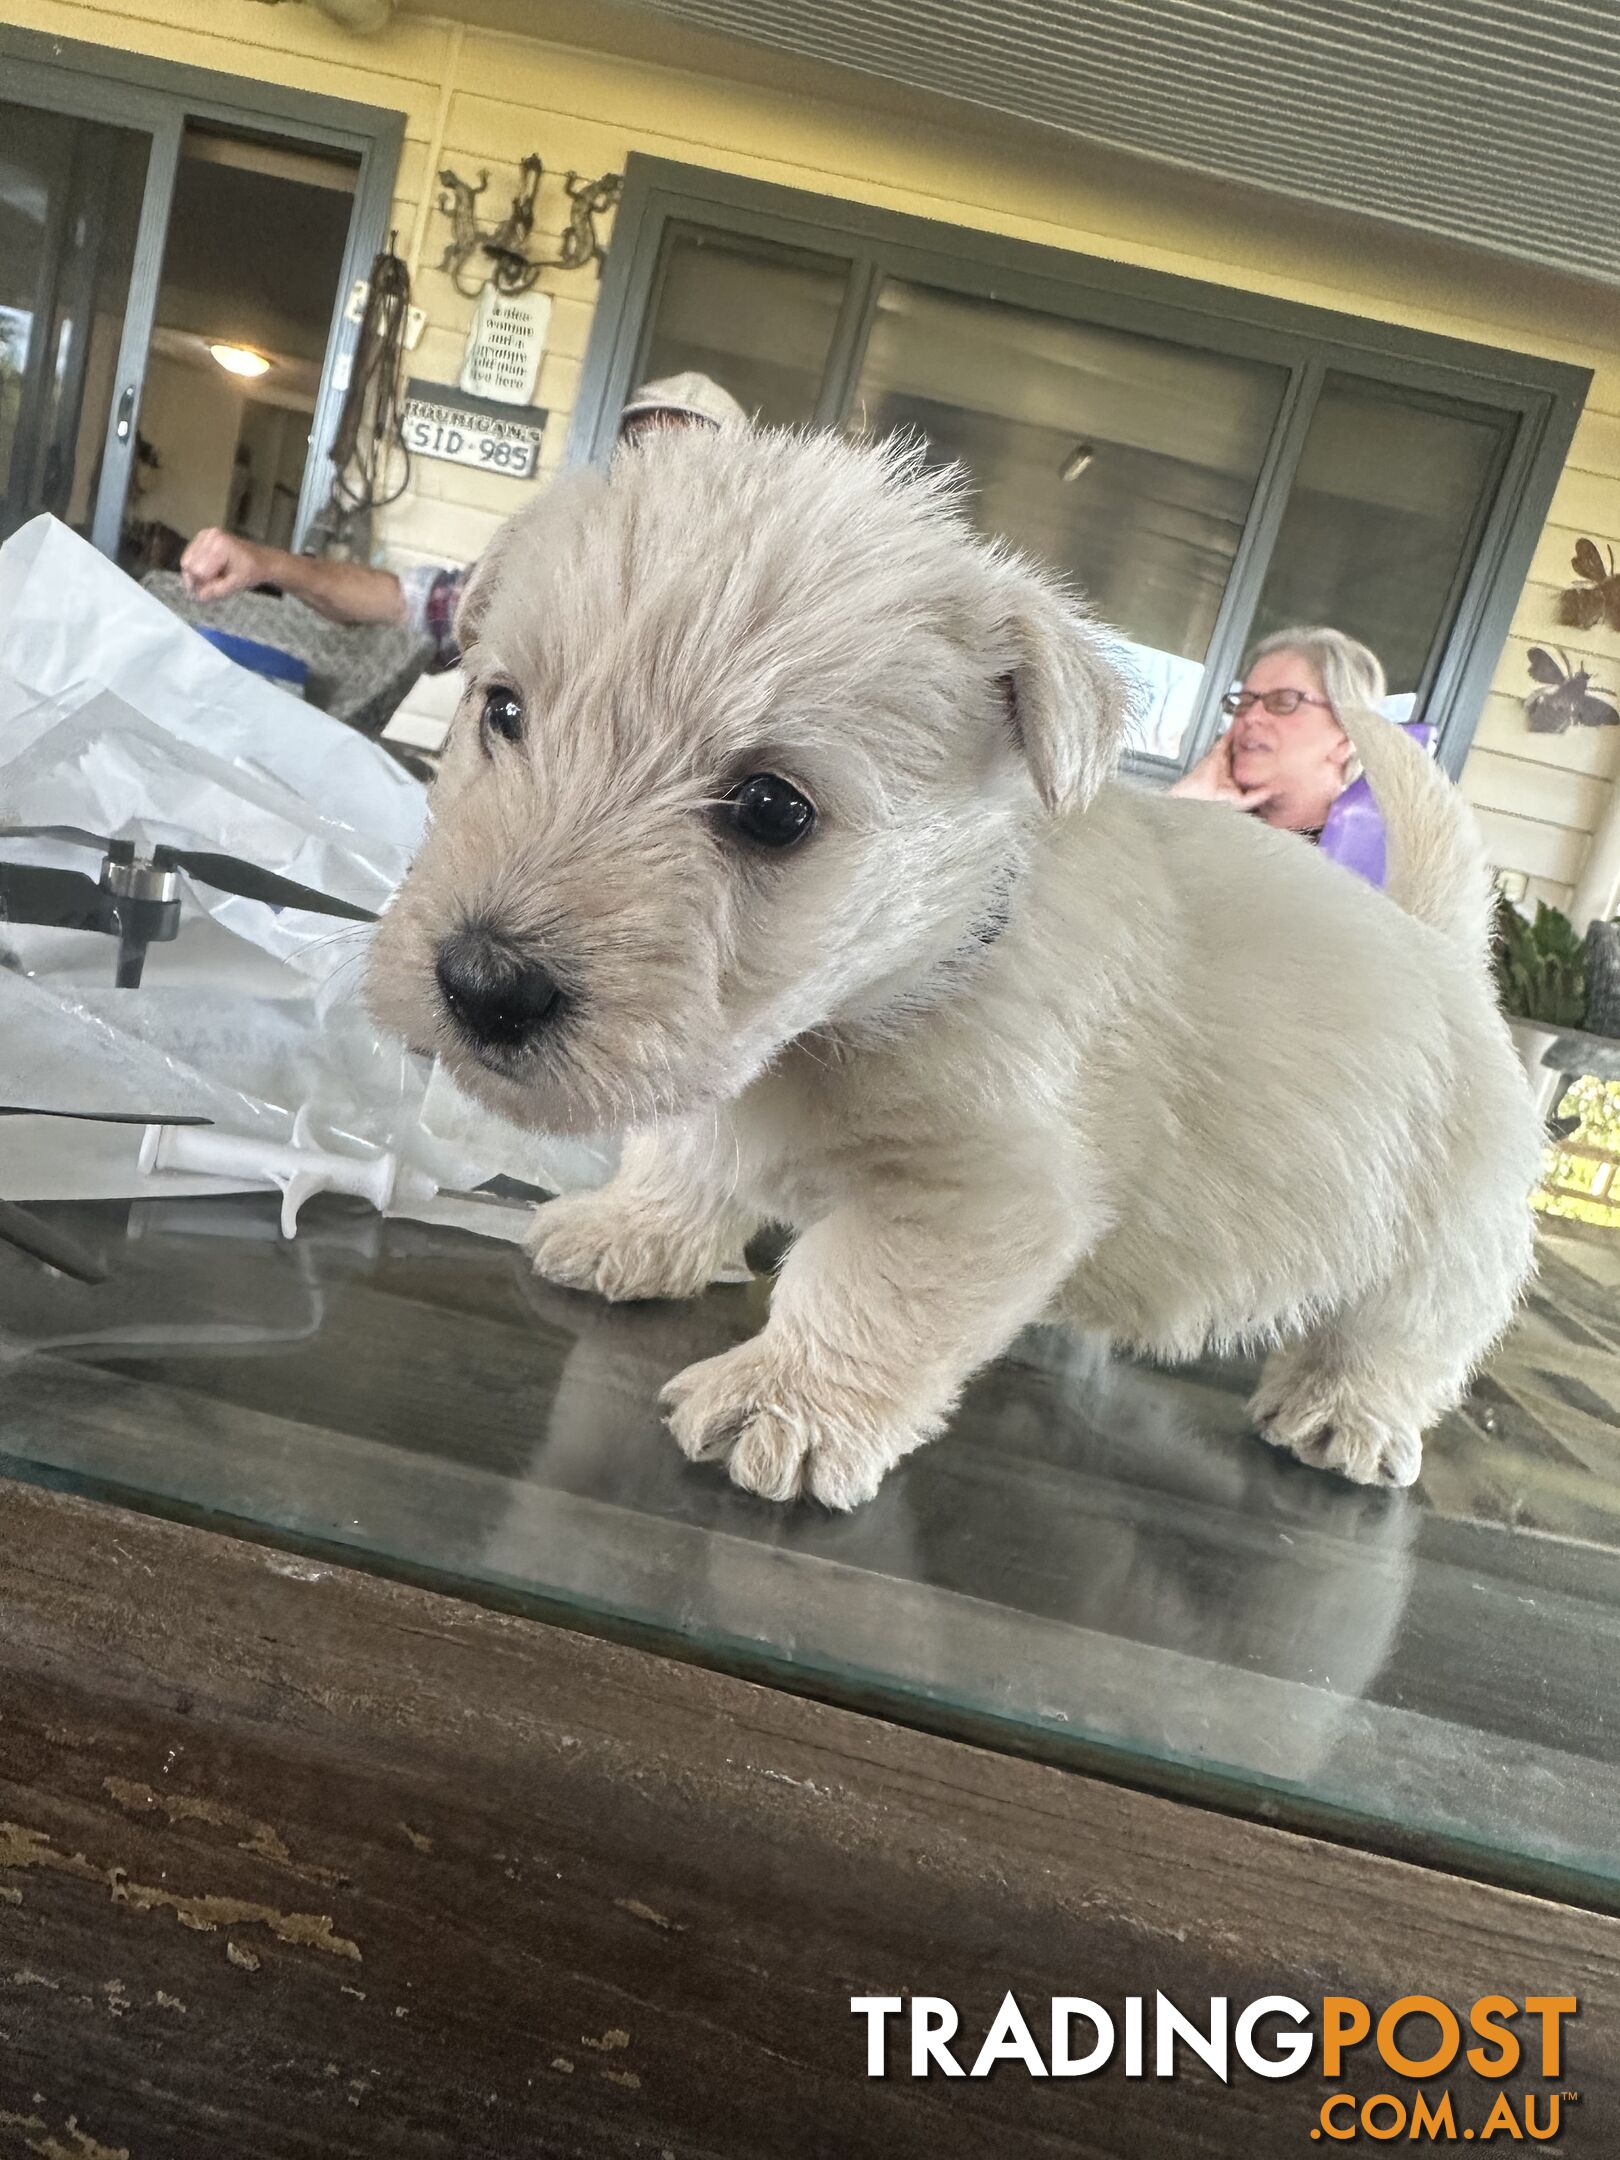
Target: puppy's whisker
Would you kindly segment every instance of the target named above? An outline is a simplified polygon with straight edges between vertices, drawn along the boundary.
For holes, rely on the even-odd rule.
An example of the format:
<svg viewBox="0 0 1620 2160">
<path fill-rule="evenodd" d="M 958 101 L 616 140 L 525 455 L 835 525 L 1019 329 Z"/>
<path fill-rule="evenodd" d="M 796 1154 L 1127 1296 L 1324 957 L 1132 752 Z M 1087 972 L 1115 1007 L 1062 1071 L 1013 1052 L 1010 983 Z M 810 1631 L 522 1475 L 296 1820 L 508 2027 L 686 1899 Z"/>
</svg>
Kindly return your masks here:
<svg viewBox="0 0 1620 2160">
<path fill-rule="evenodd" d="M 328 933 L 307 942 L 300 950 L 304 952 L 314 952 L 335 944 L 360 939 L 370 939 L 377 929 L 377 921 L 365 922 L 351 921 Z"/>
<path fill-rule="evenodd" d="M 826 1071 L 831 1072 L 835 1069 L 831 1060 L 811 1047 L 812 1039 L 809 1034 L 803 1034 L 793 1038 L 787 1047 L 797 1054 L 801 1054 Z"/>
<path fill-rule="evenodd" d="M 358 955 L 345 959 L 320 978 L 320 988 L 327 992 L 343 989 L 348 981 L 354 977 L 355 971 L 364 967 L 365 955 Z"/>
</svg>

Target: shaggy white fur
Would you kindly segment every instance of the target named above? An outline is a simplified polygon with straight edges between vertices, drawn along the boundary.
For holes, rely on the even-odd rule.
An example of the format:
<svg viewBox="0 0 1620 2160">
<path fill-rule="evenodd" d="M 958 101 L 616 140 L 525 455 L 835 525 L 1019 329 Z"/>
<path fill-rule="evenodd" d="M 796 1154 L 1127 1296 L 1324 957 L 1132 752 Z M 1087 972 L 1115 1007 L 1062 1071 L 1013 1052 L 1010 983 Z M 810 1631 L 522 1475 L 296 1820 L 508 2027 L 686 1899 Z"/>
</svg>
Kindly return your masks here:
<svg viewBox="0 0 1620 2160">
<path fill-rule="evenodd" d="M 797 1231 L 760 1336 L 678 1375 L 665 1391 L 676 1440 L 757 1493 L 851 1507 L 944 1422 L 966 1378 L 1034 1318 L 1055 1313 L 1163 1358 L 1241 1342 L 1276 1346 L 1254 1406 L 1263 1437 L 1361 1483 L 1409 1484 L 1423 1435 L 1509 1320 L 1530 1266 L 1537 1121 L 1486 971 L 1486 870 L 1466 809 L 1402 733 L 1366 715 L 1349 725 L 1390 831 L 1387 894 L 1246 817 L 1111 782 L 1129 702 L 1106 636 L 1053 580 L 970 530 L 951 480 L 926 473 L 914 449 L 854 447 L 827 435 L 664 435 L 556 488 L 506 526 L 470 585 L 459 627 L 469 678 L 423 851 L 375 943 L 371 1004 L 500 1114 L 538 1128 L 632 1130 L 614 1183 L 543 1207 L 530 1242 L 539 1273 L 614 1299 L 696 1295 L 765 1218 Z M 735 829 L 733 797 L 756 774 L 790 781 L 816 810 L 797 845 L 767 849 Z M 447 950 L 471 936 L 480 1021 L 442 971 Z M 500 1000 L 516 984 L 556 986 L 542 1019 L 518 1024 Z"/>
</svg>

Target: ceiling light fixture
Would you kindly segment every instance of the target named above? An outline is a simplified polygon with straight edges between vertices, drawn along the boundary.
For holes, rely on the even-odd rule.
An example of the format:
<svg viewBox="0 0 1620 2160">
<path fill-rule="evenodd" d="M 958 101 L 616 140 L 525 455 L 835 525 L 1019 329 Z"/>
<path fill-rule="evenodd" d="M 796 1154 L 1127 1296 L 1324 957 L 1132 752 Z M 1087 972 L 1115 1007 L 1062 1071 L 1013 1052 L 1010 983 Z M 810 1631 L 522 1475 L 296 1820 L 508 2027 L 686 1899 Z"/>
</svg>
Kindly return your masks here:
<svg viewBox="0 0 1620 2160">
<path fill-rule="evenodd" d="M 1059 467 L 1060 482 L 1069 483 L 1078 480 L 1094 461 L 1096 454 L 1095 444 L 1083 441 L 1076 444 Z"/>
<path fill-rule="evenodd" d="M 247 347 L 221 342 L 209 342 L 206 349 L 218 365 L 231 374 L 247 378 L 256 378 L 266 373 L 273 364 L 267 357 Z"/>
</svg>

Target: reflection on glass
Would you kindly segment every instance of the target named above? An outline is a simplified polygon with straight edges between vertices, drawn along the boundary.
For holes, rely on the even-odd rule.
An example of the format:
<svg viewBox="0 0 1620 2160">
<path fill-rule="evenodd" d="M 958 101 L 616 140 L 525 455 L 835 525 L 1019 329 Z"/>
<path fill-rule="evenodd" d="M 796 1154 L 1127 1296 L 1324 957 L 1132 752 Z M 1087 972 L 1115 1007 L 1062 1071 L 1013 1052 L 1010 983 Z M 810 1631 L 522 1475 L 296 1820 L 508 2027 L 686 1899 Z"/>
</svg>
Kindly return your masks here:
<svg viewBox="0 0 1620 2160">
<path fill-rule="evenodd" d="M 922 431 L 938 461 L 960 460 L 972 475 L 979 521 L 1071 576 L 1105 616 L 1125 632 L 1154 700 L 1138 746 L 1164 756 L 1176 755 L 1288 376 L 1284 369 L 889 279 L 881 291 L 850 418 L 853 425 L 882 436 L 904 426 Z"/>
<path fill-rule="evenodd" d="M 9 1473 L 328 1552 L 501 1603 L 536 1597 L 583 1629 L 635 1629 L 668 1652 L 1061 1763 L 1100 1749 L 1132 1780 L 1318 1833 L 1324 1823 L 1433 1862 L 1456 1859 L 1565 1896 L 1577 1870 L 1612 1903 L 1620 1876 L 1620 1728 L 1612 1713 L 1620 1598 L 1620 1255 L 1547 1226 L 1537 1307 L 1492 1355 L 1485 1390 L 1446 1419 L 1420 1505 L 1306 1471 L 1255 1440 L 1245 1412 L 1255 1362 L 1211 1357 L 1179 1373 L 1097 1358 L 1050 1330 L 1033 1330 L 969 1386 L 944 1438 L 911 1456 L 871 1504 L 846 1517 L 761 1503 L 680 1454 L 661 1422 L 657 1393 L 671 1373 L 755 1335 L 769 1308 L 765 1277 L 686 1300 L 613 1305 L 539 1282 L 513 1245 L 522 1205 L 488 1201 L 494 1236 L 379 1216 L 332 1195 L 308 1202 L 292 1247 L 278 1236 L 278 1195 L 43 1204 L 38 1216 L 102 1256 L 109 1280 L 77 1284 L 0 1243 L 0 1429 Z"/>
<path fill-rule="evenodd" d="M 653 380 L 693 369 L 712 377 L 762 421 L 780 426 L 806 423 L 814 417 L 825 365 L 847 281 L 847 264 L 836 258 L 758 247 L 694 227 L 675 226 L 666 240 L 654 307 L 638 361 L 637 380 Z"/>
<path fill-rule="evenodd" d="M 1478 518 L 1495 480 L 1511 420 L 1476 408 L 1442 410 L 1396 390 L 1330 374 L 1314 412 L 1254 621 L 1255 640 L 1283 627 L 1324 622 L 1368 644 L 1381 658 L 1393 693 L 1418 689 L 1430 655 L 1449 627 L 1456 584 L 1472 553 Z"/>
<path fill-rule="evenodd" d="M 117 360 L 150 145 L 145 134 L 0 101 L 0 540 L 40 511 L 49 511 L 84 533 L 91 524 L 115 385 Z"/>
</svg>

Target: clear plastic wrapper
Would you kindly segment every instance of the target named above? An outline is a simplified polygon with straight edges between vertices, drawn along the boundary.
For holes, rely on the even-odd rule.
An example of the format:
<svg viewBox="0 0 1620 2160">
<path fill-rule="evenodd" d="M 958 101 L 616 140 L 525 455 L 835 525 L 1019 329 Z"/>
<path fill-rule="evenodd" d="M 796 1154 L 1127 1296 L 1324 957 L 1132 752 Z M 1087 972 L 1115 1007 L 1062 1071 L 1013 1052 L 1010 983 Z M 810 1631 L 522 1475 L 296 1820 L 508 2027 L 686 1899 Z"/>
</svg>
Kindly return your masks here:
<svg viewBox="0 0 1620 2160">
<path fill-rule="evenodd" d="M 235 666 L 63 526 L 41 517 L 0 549 L 0 826 L 74 826 L 99 835 L 216 851 L 377 912 L 387 906 L 426 824 L 425 790 L 374 743 Z M 221 1129 L 285 1146 L 298 1116 L 328 1147 L 388 1150 L 441 1187 L 469 1189 L 500 1173 L 555 1189 L 602 1182 L 616 1150 L 540 1141 L 495 1121 L 372 1025 L 358 996 L 370 926 L 231 895 L 185 877 L 179 937 L 151 945 L 140 989 L 113 989 L 114 940 L 98 933 L 0 921 L 0 1105 L 154 1118 L 203 1115 Z M 157 1187 L 138 1170 L 140 1131 L 32 1117 L 0 1118 L 0 1194 L 17 1199 L 134 1194 Z M 96 852 L 45 837 L 0 840 L 5 856 L 98 875 Z"/>
</svg>

